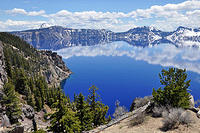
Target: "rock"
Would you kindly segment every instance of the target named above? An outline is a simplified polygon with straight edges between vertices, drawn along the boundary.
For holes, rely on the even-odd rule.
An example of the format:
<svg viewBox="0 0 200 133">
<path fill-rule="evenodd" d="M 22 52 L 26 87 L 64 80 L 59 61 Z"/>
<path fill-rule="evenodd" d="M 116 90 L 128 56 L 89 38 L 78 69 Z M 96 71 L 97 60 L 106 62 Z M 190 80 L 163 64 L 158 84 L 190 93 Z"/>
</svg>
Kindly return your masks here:
<svg viewBox="0 0 200 133">
<path fill-rule="evenodd" d="M 187 108 L 190 110 L 196 113 L 200 110 L 199 108 L 193 107 L 191 108 Z"/>
<path fill-rule="evenodd" d="M 25 105 L 25 103 L 22 107 L 22 111 L 25 117 L 29 119 L 30 119 L 34 118 L 35 112 L 33 108 L 34 107 L 29 106 L 31 105 Z"/>
<path fill-rule="evenodd" d="M 195 105 L 194 98 L 191 94 L 190 97 L 190 102 L 189 100 L 190 104 L 190 108 L 193 108 Z"/>
<path fill-rule="evenodd" d="M 3 46 L 1 40 L 0 43 L 0 91 L 1 89 L 6 81 L 7 81 L 7 75 L 5 69 L 5 63 L 4 59 Z"/>
<path fill-rule="evenodd" d="M 15 126 L 17 127 L 13 127 L 15 128 L 10 131 L 7 132 L 10 133 L 24 133 L 24 127 L 22 126 Z"/>
<path fill-rule="evenodd" d="M 46 79 L 47 83 L 51 84 L 52 85 L 58 86 L 60 85 L 60 81 L 64 80 L 64 79 L 68 78 L 71 73 L 71 72 L 66 66 L 61 56 L 57 55 L 57 53 L 55 52 L 50 51 L 46 50 L 42 50 L 41 53 L 44 58 L 43 64 L 47 64 L 48 68 L 48 69 L 43 70 L 42 72 Z"/>
<path fill-rule="evenodd" d="M 4 113 L 1 117 L 0 121 L 1 123 L 0 122 L 0 127 L 10 127 L 11 126 L 10 121 L 7 115 L 5 114 Z"/>
<path fill-rule="evenodd" d="M 196 114 L 199 119 L 200 117 L 200 109 Z"/>
</svg>

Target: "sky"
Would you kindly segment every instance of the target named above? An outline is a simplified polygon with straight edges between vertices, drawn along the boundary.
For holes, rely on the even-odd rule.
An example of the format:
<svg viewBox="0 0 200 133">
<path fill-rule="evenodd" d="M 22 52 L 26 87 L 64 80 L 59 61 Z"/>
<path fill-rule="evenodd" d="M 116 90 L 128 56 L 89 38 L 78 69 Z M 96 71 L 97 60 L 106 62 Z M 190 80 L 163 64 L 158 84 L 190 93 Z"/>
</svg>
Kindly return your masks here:
<svg viewBox="0 0 200 133">
<path fill-rule="evenodd" d="M 0 31 L 14 31 L 31 29 L 40 28 L 42 24 L 43 27 L 54 26 L 54 25 L 66 27 L 71 28 L 81 29 L 85 28 L 96 29 L 106 29 L 111 30 L 117 32 L 126 31 L 132 28 L 140 26 L 152 26 L 165 31 L 171 31 L 175 29 L 179 26 L 182 26 L 194 28 L 200 27 L 200 0 L 135 0 L 0 0 Z"/>
</svg>

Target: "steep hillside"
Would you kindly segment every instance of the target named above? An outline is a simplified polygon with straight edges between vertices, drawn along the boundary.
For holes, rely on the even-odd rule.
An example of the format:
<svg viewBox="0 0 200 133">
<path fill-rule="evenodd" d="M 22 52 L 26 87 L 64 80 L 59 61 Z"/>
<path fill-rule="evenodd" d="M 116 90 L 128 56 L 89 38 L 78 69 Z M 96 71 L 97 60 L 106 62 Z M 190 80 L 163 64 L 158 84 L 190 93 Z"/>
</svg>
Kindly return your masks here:
<svg viewBox="0 0 200 133">
<path fill-rule="evenodd" d="M 34 128 L 34 130 L 41 129 L 47 130 L 47 126 L 51 125 L 49 120 L 45 120 L 45 114 L 50 113 L 52 106 L 57 100 L 62 91 L 59 87 L 61 81 L 67 78 L 72 72 L 65 66 L 61 56 L 57 55 L 57 53 L 49 51 L 43 51 L 37 50 L 32 46 L 28 44 L 24 41 L 18 37 L 8 33 L 0 33 L 0 132 L 6 132 L 10 131 L 14 133 L 15 132 L 19 132 L 26 131 L 31 132 Z"/>
<path fill-rule="evenodd" d="M 5 70 L 5 61 L 7 60 L 11 61 L 13 67 L 22 68 L 31 76 L 38 74 L 45 76 L 45 78 L 49 85 L 58 85 L 58 83 L 66 78 L 71 74 L 70 70 L 66 67 L 64 62 L 62 61 L 62 57 L 58 55 L 54 52 L 48 51 L 39 51 L 34 48 L 19 38 L 15 36 L 8 33 L 0 33 L 0 53 L 2 53 L 1 60 L 0 60 L 3 65 L 1 66 L 3 71 L 4 68 Z M 2 80 L 6 80 L 5 75 L 6 74 L 1 74 L 2 76 L 0 77 L 4 77 Z"/>
<path fill-rule="evenodd" d="M 4 83 L 4 81 L 5 83 L 7 79 L 7 75 L 5 69 L 5 63 L 4 58 L 3 45 L 1 41 L 0 42 L 0 88 L 2 88 Z"/>
</svg>

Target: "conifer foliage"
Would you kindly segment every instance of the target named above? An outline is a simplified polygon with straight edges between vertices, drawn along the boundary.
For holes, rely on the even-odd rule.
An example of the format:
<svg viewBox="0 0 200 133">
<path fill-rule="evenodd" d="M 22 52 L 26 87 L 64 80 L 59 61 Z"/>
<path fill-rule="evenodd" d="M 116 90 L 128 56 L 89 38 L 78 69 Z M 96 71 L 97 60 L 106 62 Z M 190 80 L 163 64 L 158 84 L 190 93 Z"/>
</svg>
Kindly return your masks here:
<svg viewBox="0 0 200 133">
<path fill-rule="evenodd" d="M 92 119 L 94 126 L 97 126 L 105 123 L 106 122 L 106 118 L 105 117 L 108 110 L 109 109 L 108 106 L 106 106 L 101 102 L 100 97 L 96 92 L 98 89 L 97 87 L 93 85 L 93 86 L 89 88 L 89 95 L 87 100 L 90 106 L 90 110 L 92 113 L 93 121 Z"/>
<path fill-rule="evenodd" d="M 190 97 L 189 99 L 190 94 L 188 92 L 188 88 L 190 85 L 190 80 L 187 80 L 186 82 L 187 76 L 186 70 L 175 68 L 170 68 L 167 70 L 162 70 L 161 74 L 159 74 L 161 84 L 163 87 L 162 89 L 161 87 L 157 90 L 153 89 L 153 93 L 152 93 L 154 101 L 160 105 L 166 106 L 167 105 L 174 107 L 180 107 L 185 108 L 189 107 L 189 103 Z"/>
<path fill-rule="evenodd" d="M 57 102 L 54 103 L 53 106 L 56 110 L 56 112 L 52 114 L 50 120 L 51 118 L 51 123 L 50 130 L 57 133 L 69 133 L 80 132 L 80 122 L 78 118 L 78 117 L 75 116 L 75 112 L 71 110 L 69 99 L 66 97 L 64 95 L 61 90 L 60 91 Z"/>
<path fill-rule="evenodd" d="M 6 113 L 10 120 L 11 124 L 18 123 L 18 119 L 19 119 L 21 115 L 21 111 L 19 99 L 17 96 L 17 93 L 15 91 L 15 86 L 11 83 L 9 82 L 5 84 L 3 90 L 5 94 L 4 98 L 3 96 L 3 100 L 2 104 L 6 107 Z"/>
<path fill-rule="evenodd" d="M 56 108 L 56 112 L 51 115 L 51 125 L 50 130 L 54 132 L 65 132 L 69 133 L 74 132 L 80 132 L 89 130 L 99 125 L 106 123 L 109 120 L 105 117 L 108 110 L 108 107 L 101 103 L 99 95 L 95 92 L 99 89 L 95 86 L 91 86 L 93 87 L 89 88 L 89 92 L 88 99 L 86 100 L 84 95 L 80 93 L 79 95 L 75 95 L 74 102 L 71 103 L 61 90 L 60 91 L 58 99 L 53 105 L 54 108 Z"/>
<path fill-rule="evenodd" d="M 90 111 L 90 107 L 89 103 L 85 100 L 85 96 L 81 93 L 79 95 L 75 97 L 75 100 L 74 100 L 77 112 L 76 115 L 79 119 L 80 121 L 81 131 L 84 131 L 92 129 L 93 126 L 92 121 L 92 112 Z"/>
</svg>

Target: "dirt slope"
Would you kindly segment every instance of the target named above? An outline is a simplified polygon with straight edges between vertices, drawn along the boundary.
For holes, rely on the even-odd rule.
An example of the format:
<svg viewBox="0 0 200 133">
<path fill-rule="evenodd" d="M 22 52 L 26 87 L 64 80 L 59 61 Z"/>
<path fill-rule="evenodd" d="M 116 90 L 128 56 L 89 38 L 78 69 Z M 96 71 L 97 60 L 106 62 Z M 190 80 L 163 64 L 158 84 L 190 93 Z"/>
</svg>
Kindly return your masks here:
<svg viewBox="0 0 200 133">
<path fill-rule="evenodd" d="M 154 118 L 150 116 L 148 116 L 145 118 L 145 122 L 139 125 L 135 126 L 131 126 L 131 117 L 125 119 L 120 122 L 119 123 L 107 128 L 100 132 L 101 133 L 160 133 L 165 132 L 161 130 L 162 126 L 162 118 Z M 169 133 L 200 133 L 200 119 L 196 117 L 196 114 L 194 112 L 190 111 L 189 111 L 192 115 L 193 119 L 193 123 L 188 127 L 183 125 L 181 125 L 176 129 L 168 131 L 166 132 Z"/>
</svg>

